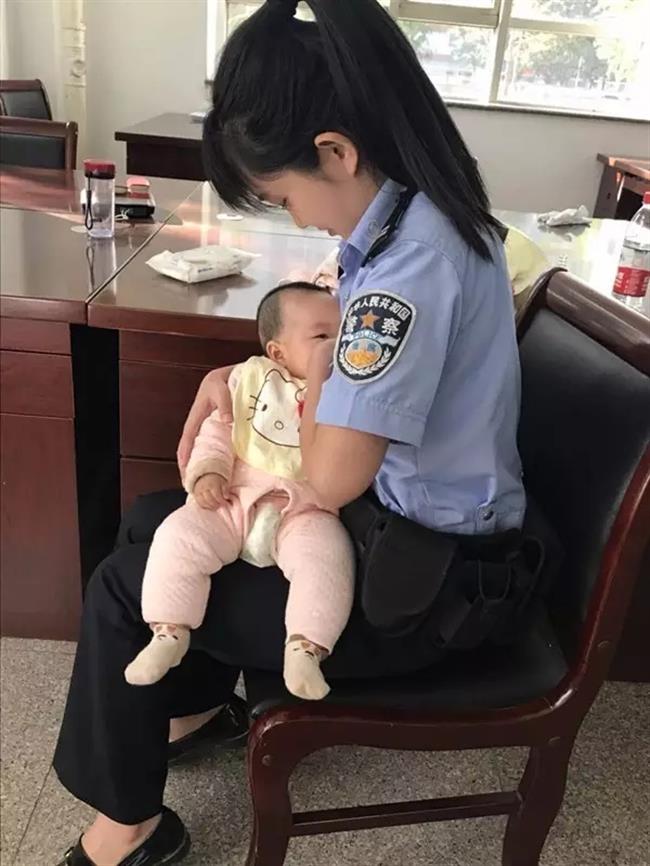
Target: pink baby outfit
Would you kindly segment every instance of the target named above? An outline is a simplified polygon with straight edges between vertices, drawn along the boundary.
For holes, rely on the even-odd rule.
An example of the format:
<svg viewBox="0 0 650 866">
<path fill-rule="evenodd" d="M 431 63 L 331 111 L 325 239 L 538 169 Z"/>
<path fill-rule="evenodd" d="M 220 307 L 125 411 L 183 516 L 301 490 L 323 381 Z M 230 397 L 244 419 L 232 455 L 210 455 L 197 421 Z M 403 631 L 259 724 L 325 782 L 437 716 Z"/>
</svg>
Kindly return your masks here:
<svg viewBox="0 0 650 866">
<path fill-rule="evenodd" d="M 267 359 L 254 358 L 234 369 L 229 382 L 233 399 L 233 424 L 224 424 L 216 410 L 204 422 L 197 437 L 184 480 L 189 496 L 186 504 L 166 518 L 154 536 L 144 577 L 142 603 L 144 619 L 149 623 L 171 623 L 196 629 L 203 621 L 210 588 L 210 576 L 241 556 L 263 566 L 275 561 L 290 583 L 285 622 L 288 636 L 301 635 L 331 652 L 346 623 L 352 606 L 354 578 L 354 556 L 350 539 L 335 513 L 321 508 L 310 485 L 301 478 L 299 442 L 300 401 L 304 385 Z M 218 473 L 229 481 L 230 501 L 214 511 L 201 508 L 191 494 L 198 479 L 208 473 Z M 267 473 L 260 465 L 268 465 L 284 475 Z M 238 455 L 242 453 L 255 465 L 250 465 Z"/>
</svg>

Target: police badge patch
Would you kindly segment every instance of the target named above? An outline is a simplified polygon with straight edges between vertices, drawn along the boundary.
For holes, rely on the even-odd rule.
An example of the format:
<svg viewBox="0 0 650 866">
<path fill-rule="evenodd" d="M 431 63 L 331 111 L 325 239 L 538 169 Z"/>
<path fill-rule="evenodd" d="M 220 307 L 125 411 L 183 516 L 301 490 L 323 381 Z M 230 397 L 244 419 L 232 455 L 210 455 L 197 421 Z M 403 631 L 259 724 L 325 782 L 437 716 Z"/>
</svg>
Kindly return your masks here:
<svg viewBox="0 0 650 866">
<path fill-rule="evenodd" d="M 412 329 L 416 314 L 415 306 L 398 295 L 388 292 L 374 292 L 351 299 L 345 311 L 334 355 L 337 368 L 348 379 L 354 382 L 365 382 L 377 379 L 389 370 L 400 354 Z"/>
</svg>

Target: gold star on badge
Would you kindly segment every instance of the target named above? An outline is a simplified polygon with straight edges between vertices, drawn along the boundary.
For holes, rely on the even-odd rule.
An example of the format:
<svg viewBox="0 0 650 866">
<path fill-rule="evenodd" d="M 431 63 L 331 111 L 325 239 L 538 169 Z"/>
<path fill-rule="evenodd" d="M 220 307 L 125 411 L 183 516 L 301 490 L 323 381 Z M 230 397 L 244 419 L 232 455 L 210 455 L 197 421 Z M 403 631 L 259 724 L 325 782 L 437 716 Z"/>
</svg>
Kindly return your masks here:
<svg viewBox="0 0 650 866">
<path fill-rule="evenodd" d="M 376 321 L 380 319 L 380 317 L 375 315 L 371 310 L 363 316 L 361 316 L 361 321 L 363 326 L 367 328 L 373 329 Z"/>
</svg>

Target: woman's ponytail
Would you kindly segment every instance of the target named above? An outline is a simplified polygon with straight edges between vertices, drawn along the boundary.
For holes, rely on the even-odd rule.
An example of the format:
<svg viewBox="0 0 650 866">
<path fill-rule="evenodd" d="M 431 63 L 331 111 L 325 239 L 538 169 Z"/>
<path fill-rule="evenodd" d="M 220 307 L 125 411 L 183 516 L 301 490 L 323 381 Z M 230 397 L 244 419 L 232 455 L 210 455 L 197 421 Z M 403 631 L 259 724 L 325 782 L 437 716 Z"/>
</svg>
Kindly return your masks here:
<svg viewBox="0 0 650 866">
<path fill-rule="evenodd" d="M 352 134 L 370 163 L 379 165 L 387 175 L 427 195 L 454 224 L 467 243 L 485 257 L 490 255 L 484 237 L 485 229 L 494 229 L 498 224 L 490 214 L 488 197 L 478 168 L 443 101 L 421 66 L 412 47 L 394 19 L 374 0 L 306 0 L 316 18 L 329 71 Z"/>
<path fill-rule="evenodd" d="M 366 165 L 417 191 L 423 191 L 450 220 L 468 244 L 486 259 L 490 254 L 486 235 L 497 228 L 479 171 L 438 92 L 428 78 L 402 30 L 376 0 L 305 0 L 315 16 L 315 24 L 294 18 L 296 3 L 291 0 L 269 0 L 234 32 L 225 47 L 213 85 L 213 110 L 207 119 L 204 137 L 204 153 L 208 174 L 225 200 L 238 207 L 255 204 L 247 178 L 286 169 L 313 170 L 319 165 L 314 139 L 321 131 L 340 131 L 355 143 Z"/>
</svg>

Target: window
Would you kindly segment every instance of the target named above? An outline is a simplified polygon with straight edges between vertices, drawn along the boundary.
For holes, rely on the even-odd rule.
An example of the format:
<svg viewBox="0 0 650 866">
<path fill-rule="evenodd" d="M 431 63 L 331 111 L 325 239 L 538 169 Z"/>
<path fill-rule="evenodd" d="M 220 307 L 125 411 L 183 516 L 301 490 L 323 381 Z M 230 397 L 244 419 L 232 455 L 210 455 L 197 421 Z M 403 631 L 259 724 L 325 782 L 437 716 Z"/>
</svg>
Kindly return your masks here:
<svg viewBox="0 0 650 866">
<path fill-rule="evenodd" d="M 442 95 L 449 100 L 481 104 L 536 106 L 634 118 L 650 118 L 650 0 L 435 0 L 382 0 L 382 4 L 394 15 L 416 50 L 423 67 Z M 221 40 L 261 4 L 242 0 L 209 0 L 222 30 L 216 41 Z M 311 14 L 302 2 L 298 14 L 307 18 Z"/>
</svg>

